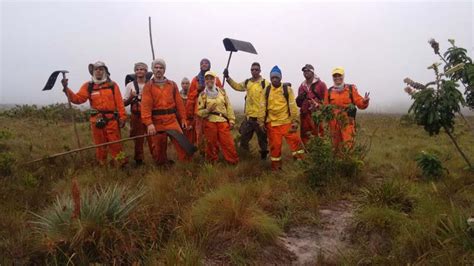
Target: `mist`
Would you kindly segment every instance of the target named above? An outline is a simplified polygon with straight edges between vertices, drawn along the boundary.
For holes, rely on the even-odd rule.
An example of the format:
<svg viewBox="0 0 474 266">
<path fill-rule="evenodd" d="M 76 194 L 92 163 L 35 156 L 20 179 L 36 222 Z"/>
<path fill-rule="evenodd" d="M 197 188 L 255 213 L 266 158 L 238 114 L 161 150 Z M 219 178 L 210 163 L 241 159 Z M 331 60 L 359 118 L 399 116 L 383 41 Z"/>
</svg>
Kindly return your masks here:
<svg viewBox="0 0 474 266">
<path fill-rule="evenodd" d="M 455 39 L 457 45 L 467 48 L 473 55 L 473 5 L 471 1 L 423 2 L 265 2 L 256 3 L 210 2 L 139 2 L 31 2 L 3 1 L 1 5 L 1 74 L 0 103 L 5 104 L 47 104 L 67 101 L 58 82 L 53 91 L 41 91 L 51 72 L 62 69 L 69 70 L 69 87 L 75 91 L 90 78 L 87 68 L 88 64 L 100 60 L 108 65 L 112 79 L 118 83 L 123 93 L 125 75 L 133 72 L 133 63 L 141 61 L 150 64 L 152 59 L 148 33 L 148 16 L 152 16 L 153 38 L 156 56 L 165 59 L 167 64 L 166 77 L 179 83 L 183 77 L 193 78 L 198 72 L 200 59 L 209 58 L 212 63 L 212 70 L 221 74 L 227 62 L 228 55 L 221 41 L 227 37 L 251 42 L 258 51 L 258 56 L 241 52 L 234 53 L 229 70 L 233 80 L 242 81 L 250 76 L 250 63 L 260 62 L 264 78 L 269 79 L 269 71 L 275 64 L 281 68 L 284 82 L 292 82 L 295 93 L 303 78 L 301 67 L 308 63 L 313 64 L 316 73 L 328 86 L 332 85 L 331 70 L 338 65 L 346 69 L 345 82 L 357 85 L 360 93 L 371 92 L 370 112 L 405 112 L 411 103 L 410 98 L 403 90 L 405 76 L 421 82 L 433 80 L 433 72 L 426 67 L 439 60 L 427 43 L 431 37 L 439 41 L 443 52 L 449 45 L 447 38 Z M 234 91 L 226 84 L 228 94 L 235 109 L 242 111 L 245 93 Z"/>
</svg>

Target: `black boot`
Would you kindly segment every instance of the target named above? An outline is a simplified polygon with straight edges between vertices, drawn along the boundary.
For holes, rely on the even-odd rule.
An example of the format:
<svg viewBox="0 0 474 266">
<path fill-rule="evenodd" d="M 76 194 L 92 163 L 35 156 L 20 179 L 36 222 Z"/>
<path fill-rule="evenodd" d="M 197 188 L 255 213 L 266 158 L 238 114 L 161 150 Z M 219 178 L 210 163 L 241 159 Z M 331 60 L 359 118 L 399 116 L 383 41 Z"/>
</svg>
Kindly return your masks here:
<svg viewBox="0 0 474 266">
<path fill-rule="evenodd" d="M 261 157 L 260 156 L 261 160 L 266 160 L 267 159 L 268 151 L 260 151 Z"/>
</svg>

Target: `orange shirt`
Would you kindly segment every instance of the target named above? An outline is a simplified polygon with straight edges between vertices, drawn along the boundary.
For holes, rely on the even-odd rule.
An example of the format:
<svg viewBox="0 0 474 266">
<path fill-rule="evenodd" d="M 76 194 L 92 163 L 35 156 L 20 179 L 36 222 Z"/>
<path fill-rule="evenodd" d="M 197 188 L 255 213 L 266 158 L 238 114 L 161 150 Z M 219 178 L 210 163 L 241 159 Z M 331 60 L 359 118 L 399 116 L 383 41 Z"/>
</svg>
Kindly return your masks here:
<svg viewBox="0 0 474 266">
<path fill-rule="evenodd" d="M 141 105 L 141 114 L 142 122 L 147 126 L 153 123 L 157 126 L 156 130 L 176 129 L 169 126 L 171 125 L 175 126 L 177 119 L 181 122 L 185 119 L 185 107 L 177 86 L 174 81 L 168 80 L 162 84 L 154 83 L 153 79 L 146 83 L 143 89 Z M 169 110 L 171 109 L 175 109 L 177 113 L 158 115 L 153 115 L 152 110 Z"/>
<path fill-rule="evenodd" d="M 199 86 L 197 77 L 194 77 L 191 83 L 188 94 L 188 97 L 186 101 L 186 114 L 188 119 L 189 119 L 194 116 L 197 112 L 197 99 L 199 94 L 198 89 Z M 217 76 L 215 85 L 220 88 L 222 88 L 222 84 L 219 78 Z"/>
<path fill-rule="evenodd" d="M 324 104 L 331 104 L 343 109 L 347 108 L 352 102 L 350 95 L 350 89 L 348 84 L 345 84 L 344 88 L 342 92 L 338 92 L 332 87 L 330 88 L 331 92 L 326 92 L 325 97 Z M 352 103 L 355 105 L 360 109 L 366 109 L 368 106 L 368 102 L 364 102 L 364 98 L 359 94 L 356 86 L 352 84 L 352 94 L 354 102 Z M 330 99 L 328 98 L 330 94 Z"/>
<path fill-rule="evenodd" d="M 77 104 L 81 104 L 89 100 L 91 108 L 100 111 L 117 111 L 119 116 L 119 120 L 125 121 L 127 117 L 126 116 L 125 110 L 121 94 L 118 86 L 115 82 L 112 81 L 99 84 L 94 84 L 91 92 L 89 95 L 89 82 L 84 83 L 81 87 L 79 91 L 75 93 L 68 88 L 67 90 L 67 94 L 72 103 Z"/>
</svg>

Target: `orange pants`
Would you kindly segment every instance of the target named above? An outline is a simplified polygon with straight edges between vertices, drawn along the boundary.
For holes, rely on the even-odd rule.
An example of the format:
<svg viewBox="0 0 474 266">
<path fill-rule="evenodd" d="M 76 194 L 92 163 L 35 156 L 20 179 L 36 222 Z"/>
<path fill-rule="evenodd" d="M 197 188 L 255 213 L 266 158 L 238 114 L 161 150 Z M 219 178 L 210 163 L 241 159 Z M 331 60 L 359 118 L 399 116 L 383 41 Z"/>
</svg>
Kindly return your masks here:
<svg viewBox="0 0 474 266">
<path fill-rule="evenodd" d="M 91 119 L 91 126 L 93 138 L 95 145 L 100 144 L 108 142 L 120 140 L 121 138 L 121 134 L 119 126 L 117 120 L 111 118 L 108 122 L 104 128 L 100 129 L 95 126 L 95 119 Z M 96 148 L 96 158 L 101 165 L 105 165 L 107 160 L 107 153 L 109 152 L 114 160 L 122 151 L 122 147 L 121 143 L 116 143 Z M 125 157 L 125 159 L 119 163 L 124 164 L 127 162 Z"/>
<path fill-rule="evenodd" d="M 305 145 L 309 140 L 311 135 L 318 137 L 323 137 L 324 131 L 324 129 L 322 123 L 318 125 L 315 124 L 313 119 L 312 118 L 311 113 L 308 113 L 304 114 L 300 114 L 301 125 L 300 132 L 301 139 Z"/>
<path fill-rule="evenodd" d="M 289 146 L 293 156 L 296 159 L 300 159 L 303 157 L 304 151 L 301 146 L 301 139 L 297 132 L 290 132 L 291 124 L 286 124 L 277 126 L 273 126 L 269 123 L 266 124 L 268 139 L 269 137 L 270 150 L 272 170 L 276 170 L 281 169 L 281 156 L 282 142 L 284 137 Z"/>
<path fill-rule="evenodd" d="M 210 162 L 214 162 L 218 160 L 219 145 L 222 151 L 224 158 L 228 163 L 233 164 L 237 164 L 239 160 L 235 147 L 234 139 L 231 133 L 229 123 L 225 122 L 210 122 L 207 120 L 203 120 L 204 128 L 204 136 L 206 139 L 206 159 Z"/>
<path fill-rule="evenodd" d="M 169 163 L 167 155 L 168 135 L 161 130 L 175 130 L 181 133 L 183 133 L 177 121 L 176 120 L 168 124 L 163 129 L 163 125 L 159 125 L 155 124 L 158 132 L 157 134 L 151 137 L 153 149 L 152 154 L 155 161 L 158 165 L 165 165 Z M 180 161 L 187 161 L 188 159 L 186 152 L 184 150 L 178 143 L 175 139 L 171 139 L 177 153 L 178 159 Z"/>
<path fill-rule="evenodd" d="M 342 148 L 347 148 L 349 149 L 353 147 L 354 143 L 354 138 L 356 129 L 355 128 L 355 120 L 349 117 L 346 123 L 334 120 L 330 121 L 329 124 L 334 150 L 338 151 Z"/>
<path fill-rule="evenodd" d="M 204 127 L 202 118 L 196 116 L 190 123 L 189 121 L 189 125 L 192 126 L 192 129 L 185 130 L 184 134 L 190 142 L 198 148 L 200 152 L 204 152 L 204 148 L 205 144 L 204 143 L 205 139 L 203 131 L 203 127 Z"/>
<path fill-rule="evenodd" d="M 132 113 L 131 118 L 130 127 L 131 125 L 130 133 L 130 137 L 132 137 L 146 134 L 147 132 L 147 127 L 142 123 L 141 118 L 139 114 L 133 114 Z M 143 161 L 144 157 L 144 152 L 143 145 L 144 147 L 145 138 L 134 139 L 134 160 L 137 161 Z M 147 141 L 150 153 L 152 154 L 153 148 L 152 142 L 150 137 L 147 137 Z"/>
</svg>

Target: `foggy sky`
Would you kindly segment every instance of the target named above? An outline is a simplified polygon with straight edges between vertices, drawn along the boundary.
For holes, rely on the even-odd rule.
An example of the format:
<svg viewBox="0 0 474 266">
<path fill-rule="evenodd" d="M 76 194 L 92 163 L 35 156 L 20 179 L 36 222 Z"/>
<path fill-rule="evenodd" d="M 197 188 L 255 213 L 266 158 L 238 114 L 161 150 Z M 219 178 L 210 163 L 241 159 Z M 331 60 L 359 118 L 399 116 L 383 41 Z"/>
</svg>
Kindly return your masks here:
<svg viewBox="0 0 474 266">
<path fill-rule="evenodd" d="M 346 70 L 346 82 L 356 84 L 361 94 L 371 91 L 371 102 L 370 111 L 378 112 L 405 111 L 411 100 L 403 91 L 403 78 L 408 77 L 423 82 L 431 81 L 433 74 L 425 67 L 439 60 L 426 41 L 432 37 L 439 41 L 443 52 L 449 45 L 447 38 L 454 38 L 459 46 L 467 47 L 473 57 L 473 5 L 471 1 L 427 2 L 328 2 L 231 3 L 227 2 L 182 3 L 86 2 L 23 2 L 3 1 L 1 5 L 1 74 L 0 103 L 30 103 L 44 104 L 67 101 L 58 83 L 52 91 L 44 92 L 40 91 L 53 70 L 69 69 L 69 86 L 76 92 L 82 83 L 90 80 L 87 65 L 98 60 L 105 61 L 111 72 L 111 78 L 118 82 L 123 94 L 125 74 L 133 72 L 133 64 L 138 61 L 151 62 L 151 54 L 148 36 L 148 16 L 152 16 L 155 53 L 167 62 L 166 76 L 179 84 L 183 77 L 193 78 L 198 72 L 200 58 L 207 57 L 212 61 L 212 69 L 221 75 L 229 54 L 224 49 L 221 39 L 228 37 L 252 42 L 259 54 L 234 53 L 230 68 L 230 75 L 234 80 L 242 81 L 250 76 L 250 64 L 256 60 L 262 64 L 262 75 L 268 79 L 270 69 L 276 64 L 282 69 L 283 80 L 292 83 L 295 92 L 303 79 L 301 68 L 306 63 L 314 64 L 317 73 L 328 86 L 332 85 L 331 69 L 342 65 Z M 235 109 L 243 109 L 244 93 L 233 91 L 226 83 L 227 90 Z"/>
</svg>

